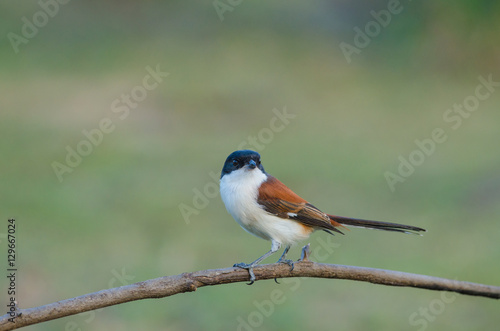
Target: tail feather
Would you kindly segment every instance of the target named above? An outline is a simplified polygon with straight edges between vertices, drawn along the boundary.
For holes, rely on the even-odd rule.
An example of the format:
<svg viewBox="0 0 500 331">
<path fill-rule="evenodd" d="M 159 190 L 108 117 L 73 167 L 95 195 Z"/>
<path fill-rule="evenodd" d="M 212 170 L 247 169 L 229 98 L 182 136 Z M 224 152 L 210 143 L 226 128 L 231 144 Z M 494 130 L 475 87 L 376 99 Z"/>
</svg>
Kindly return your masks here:
<svg viewBox="0 0 500 331">
<path fill-rule="evenodd" d="M 333 222 L 339 223 L 343 225 L 372 229 L 397 232 L 420 235 L 419 231 L 420 232 L 426 232 L 425 229 L 413 226 L 394 223 L 367 220 L 350 218 L 339 216 L 332 215 L 328 215 L 332 221 L 332 225 L 334 225 Z"/>
</svg>

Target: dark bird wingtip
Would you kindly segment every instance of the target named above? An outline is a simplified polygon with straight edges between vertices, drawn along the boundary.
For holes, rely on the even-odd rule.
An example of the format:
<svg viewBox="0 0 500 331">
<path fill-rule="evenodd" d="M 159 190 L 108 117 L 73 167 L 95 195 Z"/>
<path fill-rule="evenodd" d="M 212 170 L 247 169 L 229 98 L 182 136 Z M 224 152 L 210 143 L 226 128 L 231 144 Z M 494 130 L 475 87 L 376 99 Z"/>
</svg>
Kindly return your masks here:
<svg viewBox="0 0 500 331">
<path fill-rule="evenodd" d="M 427 232 L 427 230 L 422 228 L 417 228 L 411 231 L 406 232 L 404 233 L 411 234 L 421 236 L 423 236 L 423 233 Z"/>
</svg>

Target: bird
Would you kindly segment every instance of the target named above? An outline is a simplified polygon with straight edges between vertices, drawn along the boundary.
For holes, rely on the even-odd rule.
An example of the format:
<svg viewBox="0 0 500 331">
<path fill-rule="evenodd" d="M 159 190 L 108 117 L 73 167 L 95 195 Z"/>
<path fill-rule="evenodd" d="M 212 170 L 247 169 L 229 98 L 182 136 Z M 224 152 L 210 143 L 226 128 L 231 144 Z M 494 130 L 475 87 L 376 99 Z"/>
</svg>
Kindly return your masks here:
<svg viewBox="0 0 500 331">
<path fill-rule="evenodd" d="M 316 230 L 322 230 L 332 235 L 336 233 L 345 234 L 340 230 L 347 229 L 346 226 L 389 231 L 411 234 L 418 234 L 427 230 L 419 227 L 394 223 L 367 220 L 333 215 L 325 213 L 298 195 L 276 178 L 266 172 L 261 162 L 261 157 L 258 152 L 251 150 L 238 150 L 231 153 L 226 159 L 221 172 L 220 183 L 220 194 L 227 211 L 244 230 L 253 235 L 271 242 L 271 249 L 266 253 L 251 263 L 237 263 L 232 266 L 247 269 L 250 277 L 250 286 L 256 280 L 253 268 L 262 261 L 278 251 L 284 245 L 284 251 L 276 263 L 287 263 L 293 271 L 294 261 L 285 258 L 292 244 L 307 238 Z"/>
</svg>

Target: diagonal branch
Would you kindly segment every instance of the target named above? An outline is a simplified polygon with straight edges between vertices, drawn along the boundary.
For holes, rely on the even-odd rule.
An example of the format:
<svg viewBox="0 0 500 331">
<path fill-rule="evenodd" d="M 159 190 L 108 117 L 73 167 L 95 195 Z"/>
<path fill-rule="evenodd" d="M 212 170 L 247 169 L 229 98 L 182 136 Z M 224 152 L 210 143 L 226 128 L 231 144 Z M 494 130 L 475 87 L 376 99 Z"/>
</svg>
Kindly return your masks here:
<svg viewBox="0 0 500 331">
<path fill-rule="evenodd" d="M 132 301 L 151 298 L 162 298 L 181 293 L 195 291 L 200 287 L 248 281 L 249 275 L 247 270 L 236 268 L 206 270 L 172 276 L 167 276 L 88 294 L 38 307 L 25 309 L 18 309 L 14 322 L 9 321 L 9 314 L 0 317 L 0 330 L 11 330 L 88 311 Z M 287 264 L 273 264 L 261 265 L 254 268 L 255 275 L 258 280 L 294 277 L 308 277 L 355 280 L 390 286 L 403 286 L 442 291 L 450 291 L 469 295 L 500 299 L 500 287 L 453 280 L 409 273 L 371 268 L 316 263 L 307 261 L 296 262 L 293 272 Z"/>
</svg>

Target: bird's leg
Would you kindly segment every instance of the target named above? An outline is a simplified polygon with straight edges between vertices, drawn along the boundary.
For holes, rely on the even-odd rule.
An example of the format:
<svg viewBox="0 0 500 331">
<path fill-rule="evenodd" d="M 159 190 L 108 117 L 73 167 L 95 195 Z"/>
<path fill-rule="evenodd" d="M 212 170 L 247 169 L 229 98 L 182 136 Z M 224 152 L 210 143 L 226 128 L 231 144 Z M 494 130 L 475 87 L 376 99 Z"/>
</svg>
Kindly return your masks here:
<svg viewBox="0 0 500 331">
<path fill-rule="evenodd" d="M 272 245 L 271 250 L 256 260 L 249 264 L 243 263 L 238 263 L 233 265 L 233 267 L 236 267 L 246 269 L 249 271 L 250 279 L 250 283 L 248 283 L 248 285 L 252 285 L 255 281 L 256 279 L 253 271 L 253 267 L 266 258 L 273 254 L 280 249 L 281 245 L 279 242 L 272 240 Z"/>
<path fill-rule="evenodd" d="M 288 264 L 291 268 L 290 271 L 293 271 L 294 267 L 294 263 L 293 261 L 289 259 L 285 259 L 286 255 L 288 252 L 290 248 L 290 245 L 287 245 L 283 253 L 277 262 L 278 263 L 284 263 Z"/>
<path fill-rule="evenodd" d="M 302 248 L 301 256 L 299 260 L 304 262 L 309 261 L 309 257 L 311 252 L 310 251 L 310 243 L 307 244 L 307 245 Z"/>
<path fill-rule="evenodd" d="M 288 264 L 291 268 L 290 271 L 293 271 L 294 267 L 294 263 L 293 261 L 289 259 L 285 259 L 286 255 L 288 252 L 291 246 L 289 245 L 287 245 L 283 253 L 277 262 L 278 263 L 284 263 Z M 281 284 L 277 281 L 277 278 L 274 278 L 274 279 L 277 284 Z"/>
</svg>

